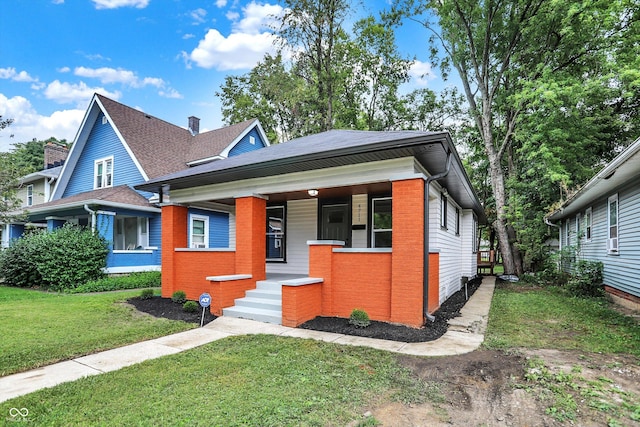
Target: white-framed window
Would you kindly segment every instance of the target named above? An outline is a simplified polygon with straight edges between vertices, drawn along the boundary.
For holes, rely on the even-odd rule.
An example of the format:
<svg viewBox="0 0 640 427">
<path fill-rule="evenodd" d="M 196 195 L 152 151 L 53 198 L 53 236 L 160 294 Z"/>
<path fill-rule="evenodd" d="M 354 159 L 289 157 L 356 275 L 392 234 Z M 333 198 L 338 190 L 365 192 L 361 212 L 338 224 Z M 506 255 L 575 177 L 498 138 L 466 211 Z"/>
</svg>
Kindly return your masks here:
<svg viewBox="0 0 640 427">
<path fill-rule="evenodd" d="M 144 217 L 116 217 L 114 227 L 114 250 L 143 250 L 149 246 L 149 229 L 148 218 Z"/>
<path fill-rule="evenodd" d="M 31 184 L 27 186 L 27 206 L 32 206 L 33 204 L 33 190 L 34 186 Z"/>
<path fill-rule="evenodd" d="M 592 209 L 590 206 L 585 212 L 584 220 L 585 230 L 585 235 L 586 241 L 591 241 L 592 235 Z"/>
<path fill-rule="evenodd" d="M 617 254 L 619 249 L 619 220 L 618 193 L 608 198 L 608 252 L 611 253 Z"/>
<path fill-rule="evenodd" d="M 108 120 L 106 116 L 104 114 L 102 117 L 102 123 L 103 125 L 108 123 Z"/>
<path fill-rule="evenodd" d="M 108 187 L 112 187 L 113 183 L 113 156 L 110 157 L 96 160 L 94 164 L 94 189 L 96 189 Z"/>
<path fill-rule="evenodd" d="M 447 196 L 443 193 L 441 193 L 441 200 L 440 198 L 441 204 L 441 218 L 440 216 L 441 221 L 440 224 L 442 228 L 447 229 L 447 207 L 448 203 Z"/>
<path fill-rule="evenodd" d="M 581 224 L 582 218 L 580 213 L 577 213 L 575 221 L 576 221 L 575 228 L 576 235 L 576 239 L 578 242 L 582 239 L 581 232 Z"/>
<path fill-rule="evenodd" d="M 269 261 L 285 261 L 286 249 L 285 205 L 280 206 L 269 206 L 266 210 L 267 215 L 266 234 L 266 259 Z"/>
<path fill-rule="evenodd" d="M 457 206 L 455 209 L 455 232 L 458 237 L 460 235 L 461 223 L 461 219 L 460 210 Z"/>
<path fill-rule="evenodd" d="M 249 136 L 249 141 L 251 145 L 255 145 L 256 140 L 254 136 Z"/>
<path fill-rule="evenodd" d="M 189 245 L 192 248 L 208 248 L 209 244 L 209 217 L 201 215 L 190 215 L 189 228 L 189 236 L 190 240 Z"/>
<path fill-rule="evenodd" d="M 372 198 L 371 239 L 371 248 L 392 248 L 392 198 L 389 197 Z"/>
</svg>

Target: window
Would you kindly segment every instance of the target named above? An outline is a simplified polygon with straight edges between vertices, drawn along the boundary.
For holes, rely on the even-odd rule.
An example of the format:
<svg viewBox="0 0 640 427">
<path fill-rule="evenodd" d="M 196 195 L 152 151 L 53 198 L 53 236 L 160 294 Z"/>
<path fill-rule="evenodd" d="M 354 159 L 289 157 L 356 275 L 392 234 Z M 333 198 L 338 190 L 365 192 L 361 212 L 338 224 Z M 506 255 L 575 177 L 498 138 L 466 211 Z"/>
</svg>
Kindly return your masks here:
<svg viewBox="0 0 640 427">
<path fill-rule="evenodd" d="M 108 123 L 107 117 L 103 115 L 102 118 L 102 123 L 103 125 Z"/>
<path fill-rule="evenodd" d="M 382 198 L 372 198 L 372 224 L 371 247 L 374 248 L 392 248 L 392 201 L 391 197 L 386 197 Z"/>
<path fill-rule="evenodd" d="M 190 230 L 189 234 L 190 238 L 190 248 L 208 248 L 209 244 L 209 218 L 205 216 L 195 215 L 190 215 Z"/>
<path fill-rule="evenodd" d="M 447 229 L 447 207 L 448 203 L 447 198 L 444 193 L 441 193 L 441 224 L 440 224 L 442 228 Z"/>
<path fill-rule="evenodd" d="M 27 206 L 32 206 L 33 204 L 33 185 L 28 185 L 27 188 Z"/>
<path fill-rule="evenodd" d="M 592 225 L 592 208 L 588 208 L 585 212 L 584 220 L 585 224 L 585 236 L 587 241 L 591 241 Z"/>
<path fill-rule="evenodd" d="M 109 187 L 113 186 L 113 157 L 97 160 L 96 159 L 94 166 L 94 174 L 95 178 L 94 183 L 94 189 Z"/>
<path fill-rule="evenodd" d="M 461 218 L 460 213 L 460 209 L 456 207 L 455 210 L 456 218 L 455 229 L 456 235 L 460 235 Z"/>
<path fill-rule="evenodd" d="M 249 136 L 249 140 L 250 144 L 255 145 L 255 143 L 256 141 L 254 136 Z"/>
<path fill-rule="evenodd" d="M 608 251 L 611 253 L 618 253 L 619 242 L 618 217 L 618 196 L 619 195 L 615 194 L 608 199 Z"/>
<path fill-rule="evenodd" d="M 115 219 L 114 242 L 114 250 L 142 250 L 149 246 L 148 222 L 148 218 L 142 217 L 118 217 Z"/>
<path fill-rule="evenodd" d="M 285 261 L 286 252 L 285 248 L 286 244 L 285 225 L 285 206 L 271 206 L 266 209 L 267 216 L 266 239 L 266 248 L 267 254 L 266 259 L 269 261 Z"/>
<path fill-rule="evenodd" d="M 570 246 L 571 242 L 570 235 L 570 221 L 568 218 L 567 221 L 565 225 L 566 236 L 566 240 L 565 241 L 567 246 Z"/>
<path fill-rule="evenodd" d="M 581 236 L 581 220 L 582 222 L 581 214 L 577 214 L 576 217 L 575 222 L 576 220 L 575 228 L 576 234 L 576 238 L 578 242 L 582 239 L 583 236 Z"/>
</svg>

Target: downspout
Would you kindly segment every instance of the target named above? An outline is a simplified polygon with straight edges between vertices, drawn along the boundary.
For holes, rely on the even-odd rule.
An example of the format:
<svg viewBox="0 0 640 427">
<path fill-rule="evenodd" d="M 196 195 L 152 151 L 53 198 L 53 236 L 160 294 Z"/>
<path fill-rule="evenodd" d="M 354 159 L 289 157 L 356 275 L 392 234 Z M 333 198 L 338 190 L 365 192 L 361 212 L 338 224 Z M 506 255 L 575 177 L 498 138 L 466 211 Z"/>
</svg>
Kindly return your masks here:
<svg viewBox="0 0 640 427">
<path fill-rule="evenodd" d="M 433 323 L 436 318 L 428 313 L 428 292 L 429 270 L 429 195 L 430 183 L 445 177 L 449 173 L 452 160 L 451 152 L 450 149 L 447 153 L 446 167 L 443 172 L 427 177 L 425 181 L 424 202 L 424 216 L 425 214 L 423 237 L 424 235 L 424 260 L 423 283 L 423 316 Z"/>
<path fill-rule="evenodd" d="M 92 231 L 95 232 L 96 230 L 96 211 L 91 210 L 86 203 L 85 205 L 84 203 L 84 210 L 88 212 L 91 216 L 92 220 Z"/>
</svg>

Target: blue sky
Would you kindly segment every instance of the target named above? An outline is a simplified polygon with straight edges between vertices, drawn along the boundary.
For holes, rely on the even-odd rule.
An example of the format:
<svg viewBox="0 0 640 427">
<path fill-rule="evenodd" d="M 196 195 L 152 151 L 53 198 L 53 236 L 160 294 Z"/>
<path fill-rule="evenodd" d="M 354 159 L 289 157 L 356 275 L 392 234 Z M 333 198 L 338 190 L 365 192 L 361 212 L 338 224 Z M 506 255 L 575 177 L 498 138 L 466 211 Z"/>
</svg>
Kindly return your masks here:
<svg viewBox="0 0 640 427">
<path fill-rule="evenodd" d="M 276 1 L 210 0 L 12 0 L 4 3 L 0 12 L 0 114 L 4 119 L 13 118 L 16 122 L 0 132 L 0 151 L 8 151 L 13 143 L 52 137 L 73 141 L 91 97 L 96 92 L 174 124 L 186 127 L 188 116 L 195 115 L 201 119 L 201 132 L 223 126 L 220 104 L 216 94 L 226 75 L 246 74 L 267 52 L 273 51 L 273 38 L 267 26 L 274 16 L 282 12 L 284 6 Z M 398 45 L 403 54 L 416 59 L 408 88 L 427 86 L 435 90 L 443 84 L 428 64 L 427 33 L 419 25 L 408 23 L 397 30 Z M 358 14 L 376 13 L 386 7 L 386 0 L 367 1 L 360 9 L 354 7 Z"/>
</svg>

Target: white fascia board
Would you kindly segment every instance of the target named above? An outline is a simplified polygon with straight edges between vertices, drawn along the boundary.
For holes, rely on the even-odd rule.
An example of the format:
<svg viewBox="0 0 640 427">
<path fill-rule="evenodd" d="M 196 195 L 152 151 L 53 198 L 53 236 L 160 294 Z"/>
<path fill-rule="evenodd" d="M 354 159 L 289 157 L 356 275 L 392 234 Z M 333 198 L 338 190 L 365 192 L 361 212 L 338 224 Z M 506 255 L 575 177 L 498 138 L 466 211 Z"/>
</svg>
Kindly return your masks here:
<svg viewBox="0 0 640 427">
<path fill-rule="evenodd" d="M 226 159 L 229 155 L 229 152 L 255 127 L 257 126 L 258 131 L 266 145 L 266 147 L 270 145 L 268 140 L 258 120 L 256 118 L 251 124 L 246 127 L 244 131 L 233 140 L 225 149 L 221 151 L 220 156 Z"/>
<path fill-rule="evenodd" d="M 55 212 L 63 209 L 78 208 L 82 208 L 86 205 L 98 205 L 108 207 L 135 210 L 147 212 L 160 213 L 162 209 L 151 206 L 147 207 L 132 205 L 96 199 L 92 199 L 90 200 L 78 201 L 52 206 L 37 208 L 32 208 L 27 211 L 30 213 L 34 213 Z"/>
<path fill-rule="evenodd" d="M 401 158 L 350 165 L 257 178 L 202 186 L 170 191 L 171 202 L 185 204 L 210 200 L 234 198 L 239 194 L 264 194 L 306 191 L 311 188 L 329 188 L 368 184 L 389 181 L 394 177 L 414 173 L 414 157 L 405 157 Z"/>
<path fill-rule="evenodd" d="M 218 155 L 214 156 L 208 158 L 200 159 L 193 161 L 187 163 L 187 166 L 196 166 L 202 164 L 211 162 L 217 160 L 221 160 L 225 158 L 225 157 Z"/>
<path fill-rule="evenodd" d="M 116 134 L 121 143 L 127 152 L 145 181 L 148 181 L 149 179 L 146 173 L 128 144 L 126 142 L 119 130 L 110 116 L 100 101 L 96 97 L 96 102 L 100 107 L 103 112 L 107 118 L 109 123 Z"/>
<path fill-rule="evenodd" d="M 92 127 L 98 115 L 100 106 L 97 106 L 97 97 L 95 93 L 85 114 L 63 166 L 49 201 L 60 199 L 66 188 L 75 167 L 87 141 Z M 89 122 L 92 124 L 88 126 Z"/>
</svg>

